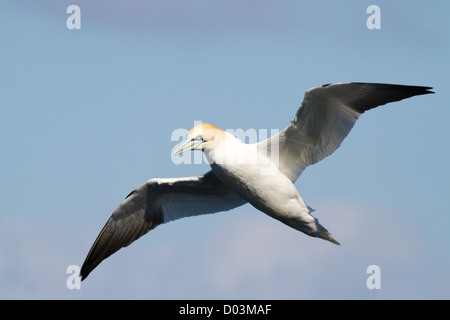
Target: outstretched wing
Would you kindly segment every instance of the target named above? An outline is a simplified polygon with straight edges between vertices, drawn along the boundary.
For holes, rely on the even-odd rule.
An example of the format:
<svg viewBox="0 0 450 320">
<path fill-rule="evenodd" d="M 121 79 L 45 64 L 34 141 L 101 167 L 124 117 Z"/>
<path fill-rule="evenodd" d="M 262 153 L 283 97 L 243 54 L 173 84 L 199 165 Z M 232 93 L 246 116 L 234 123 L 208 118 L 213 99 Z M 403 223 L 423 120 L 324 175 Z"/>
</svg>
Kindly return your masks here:
<svg viewBox="0 0 450 320">
<path fill-rule="evenodd" d="M 80 271 L 80 275 L 84 280 L 93 269 L 105 259 L 123 247 L 127 246 L 152 229 L 159 225 L 179 218 L 228 210 L 242 205 L 247 202 L 222 183 L 213 172 L 211 171 L 203 175 L 185 178 L 167 179 L 150 179 L 128 195 L 127 197 L 113 213 L 101 231 L 90 250 Z"/>
<path fill-rule="evenodd" d="M 401 100 L 412 96 L 433 93 L 429 87 L 372 83 L 340 83 L 326 85 L 309 89 L 305 94 L 303 102 L 291 124 L 277 135 L 259 143 L 260 150 L 272 154 L 278 152 L 279 169 L 294 182 L 306 166 L 316 163 L 336 150 L 350 131 L 360 115 L 368 110 L 387 103 Z"/>
</svg>

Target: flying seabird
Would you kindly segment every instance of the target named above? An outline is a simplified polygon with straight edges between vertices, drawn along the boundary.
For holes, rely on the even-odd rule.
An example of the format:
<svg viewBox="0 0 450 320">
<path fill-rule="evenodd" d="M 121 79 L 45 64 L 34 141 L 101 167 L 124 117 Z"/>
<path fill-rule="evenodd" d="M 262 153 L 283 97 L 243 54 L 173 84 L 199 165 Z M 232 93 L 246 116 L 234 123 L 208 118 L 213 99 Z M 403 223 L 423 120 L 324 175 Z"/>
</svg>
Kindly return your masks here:
<svg viewBox="0 0 450 320">
<path fill-rule="evenodd" d="M 311 236 L 321 238 L 339 244 L 311 213 L 312 209 L 308 207 L 298 193 L 294 183 L 306 167 L 319 161 L 334 152 L 340 145 L 362 113 L 378 106 L 418 95 L 433 93 L 430 87 L 372 83 L 350 83 L 327 84 L 307 90 L 302 103 L 290 125 L 274 136 L 255 144 L 246 144 L 228 132 L 222 130 L 211 124 L 202 123 L 190 129 L 183 144 L 174 153 L 179 154 L 191 150 L 203 150 L 211 166 L 211 170 L 203 175 L 183 178 L 154 178 L 147 181 L 130 193 L 113 213 L 94 242 L 85 260 L 80 272 L 82 280 L 105 259 L 123 247 L 127 246 L 140 237 L 159 225 L 180 218 L 229 210 L 240 206 L 248 202 L 259 210 L 291 227 Z"/>
</svg>

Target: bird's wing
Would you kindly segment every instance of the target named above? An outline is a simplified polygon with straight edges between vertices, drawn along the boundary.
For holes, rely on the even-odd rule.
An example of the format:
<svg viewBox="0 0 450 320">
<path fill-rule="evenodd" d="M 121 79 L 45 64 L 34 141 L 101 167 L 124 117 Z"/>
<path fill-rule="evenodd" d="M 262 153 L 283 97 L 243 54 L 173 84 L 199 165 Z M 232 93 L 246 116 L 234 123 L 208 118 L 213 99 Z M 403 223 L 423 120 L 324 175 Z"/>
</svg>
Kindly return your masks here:
<svg viewBox="0 0 450 320">
<path fill-rule="evenodd" d="M 303 102 L 291 124 L 277 135 L 259 143 L 260 150 L 268 152 L 272 158 L 278 153 L 277 159 L 280 170 L 294 182 L 306 166 L 316 163 L 336 150 L 350 131 L 360 115 L 368 110 L 387 103 L 397 101 L 417 95 L 432 93 L 431 87 L 413 86 L 372 83 L 336 83 L 310 89 L 305 93 Z"/>
<path fill-rule="evenodd" d="M 101 231 L 89 252 L 81 269 L 80 275 L 84 280 L 92 270 L 105 259 L 123 247 L 127 246 L 160 224 L 184 217 L 230 210 L 247 202 L 221 182 L 211 170 L 204 175 L 185 178 L 167 179 L 150 179 L 128 195 L 127 197 L 113 213 Z"/>
</svg>

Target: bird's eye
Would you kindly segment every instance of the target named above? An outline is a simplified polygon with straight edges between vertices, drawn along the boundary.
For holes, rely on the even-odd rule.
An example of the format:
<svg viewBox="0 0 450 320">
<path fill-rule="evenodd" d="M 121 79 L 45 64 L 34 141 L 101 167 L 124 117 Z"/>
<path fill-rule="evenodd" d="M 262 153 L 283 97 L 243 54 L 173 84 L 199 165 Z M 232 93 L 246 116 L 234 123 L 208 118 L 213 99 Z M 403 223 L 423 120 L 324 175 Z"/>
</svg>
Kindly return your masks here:
<svg viewBox="0 0 450 320">
<path fill-rule="evenodd" d="M 198 141 L 202 141 L 203 139 L 201 135 L 199 135 L 195 137 L 194 140 Z"/>
</svg>

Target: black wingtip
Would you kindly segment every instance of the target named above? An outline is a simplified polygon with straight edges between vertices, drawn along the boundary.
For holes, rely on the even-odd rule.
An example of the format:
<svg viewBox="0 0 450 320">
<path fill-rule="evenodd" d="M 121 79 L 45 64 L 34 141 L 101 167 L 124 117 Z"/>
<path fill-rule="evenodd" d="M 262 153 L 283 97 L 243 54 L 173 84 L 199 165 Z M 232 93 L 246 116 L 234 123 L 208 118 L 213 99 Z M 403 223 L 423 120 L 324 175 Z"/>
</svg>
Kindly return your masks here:
<svg viewBox="0 0 450 320">
<path fill-rule="evenodd" d="M 404 85 L 405 89 L 408 90 L 415 95 L 428 94 L 434 94 L 435 92 L 430 90 L 434 89 L 432 88 L 434 87 L 422 86 L 410 86 Z"/>
<path fill-rule="evenodd" d="M 435 94 L 435 92 L 434 91 L 430 91 L 434 88 L 432 87 L 424 87 L 426 91 L 424 94 Z"/>
<path fill-rule="evenodd" d="M 433 87 L 426 86 L 408 85 L 400 84 L 380 83 L 367 83 L 370 85 L 375 85 L 378 89 L 385 90 L 401 90 L 405 91 L 414 92 L 418 94 L 420 94 L 435 93 L 429 90 L 433 89 Z M 365 83 L 361 83 L 359 84 L 363 84 Z"/>
<path fill-rule="evenodd" d="M 81 277 L 81 281 L 85 280 L 89 274 L 91 272 L 86 270 L 87 269 L 85 265 L 83 265 L 80 272 L 79 276 Z"/>
<path fill-rule="evenodd" d="M 82 266 L 80 270 L 79 277 L 80 275 L 81 281 L 82 281 L 86 279 L 90 273 L 96 266 L 92 267 L 92 264 L 87 262 L 91 262 L 89 260 L 89 254 Z"/>
<path fill-rule="evenodd" d="M 382 83 L 370 83 L 352 82 L 355 84 L 359 85 L 362 90 L 366 87 L 368 88 L 366 93 L 355 99 L 351 103 L 351 107 L 361 113 L 381 105 L 392 102 L 398 101 L 418 95 L 430 94 L 434 94 L 433 87 L 425 86 L 406 85 Z"/>
</svg>

